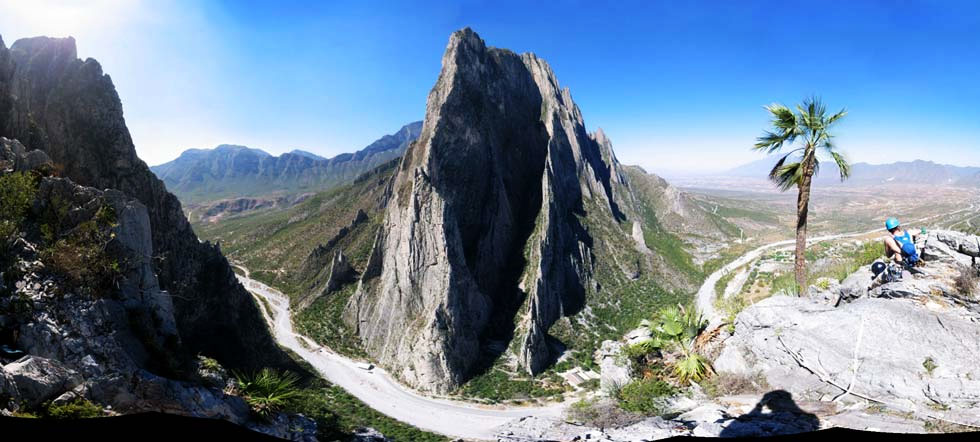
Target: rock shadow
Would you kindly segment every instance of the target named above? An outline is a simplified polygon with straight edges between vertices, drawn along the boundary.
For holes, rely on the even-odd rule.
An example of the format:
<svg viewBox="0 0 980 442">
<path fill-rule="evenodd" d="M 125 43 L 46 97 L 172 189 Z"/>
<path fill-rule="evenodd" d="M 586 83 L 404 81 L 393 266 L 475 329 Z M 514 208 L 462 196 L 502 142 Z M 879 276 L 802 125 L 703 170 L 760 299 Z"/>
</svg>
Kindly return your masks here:
<svg viewBox="0 0 980 442">
<path fill-rule="evenodd" d="M 774 390 L 765 394 L 750 412 L 737 417 L 722 430 L 719 437 L 753 437 L 812 432 L 819 429 L 820 423 L 817 416 L 802 409 L 796 404 L 791 393 L 783 390 Z M 766 408 L 770 412 L 763 412 Z"/>
</svg>

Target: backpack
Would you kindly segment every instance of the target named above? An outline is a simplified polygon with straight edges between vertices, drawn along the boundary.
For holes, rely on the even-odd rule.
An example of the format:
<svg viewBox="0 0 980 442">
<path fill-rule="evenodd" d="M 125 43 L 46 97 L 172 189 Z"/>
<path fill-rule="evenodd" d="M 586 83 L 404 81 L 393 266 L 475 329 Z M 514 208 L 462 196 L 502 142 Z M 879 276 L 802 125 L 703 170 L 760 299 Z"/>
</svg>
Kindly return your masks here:
<svg viewBox="0 0 980 442">
<path fill-rule="evenodd" d="M 903 236 L 895 236 L 894 238 L 901 248 L 903 258 L 906 266 L 912 266 L 917 265 L 920 259 L 913 240 L 909 232 L 905 231 Z"/>
</svg>

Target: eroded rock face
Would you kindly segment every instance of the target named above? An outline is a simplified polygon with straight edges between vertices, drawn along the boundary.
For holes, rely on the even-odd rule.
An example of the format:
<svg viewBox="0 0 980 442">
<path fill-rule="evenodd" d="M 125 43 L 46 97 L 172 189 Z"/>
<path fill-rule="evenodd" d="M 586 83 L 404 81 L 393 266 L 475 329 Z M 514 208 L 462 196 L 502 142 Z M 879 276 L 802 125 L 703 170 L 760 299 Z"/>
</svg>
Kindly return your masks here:
<svg viewBox="0 0 980 442">
<path fill-rule="evenodd" d="M 488 48 L 473 31 L 466 29 L 453 33 L 443 58 L 443 69 L 428 98 L 426 116 L 419 139 L 407 150 L 392 188 L 383 226 L 374 247 L 372 262 L 348 308 L 348 318 L 358 331 L 368 352 L 412 386 L 442 391 L 459 384 L 481 353 L 481 338 L 504 330 L 516 315 L 519 325 L 515 334 L 520 362 L 529 372 L 538 372 L 554 359 L 546 331 L 558 319 L 582 309 L 587 288 L 593 287 L 593 239 L 578 216 L 615 223 L 622 215 L 616 190 L 626 185 L 605 136 L 590 136 L 568 90 L 560 88 L 548 64 L 531 54 L 518 55 L 504 49 Z"/>
<path fill-rule="evenodd" d="M 110 79 L 94 59 L 78 60 L 74 39 L 38 37 L 18 40 L 8 49 L 0 42 L 0 136 L 20 140 L 25 151 L 20 168 L 32 168 L 44 162 L 46 155 L 62 175 L 81 185 L 102 189 L 117 189 L 144 206 L 151 243 L 135 245 L 154 254 L 147 262 L 157 276 L 159 286 L 172 296 L 177 328 L 182 339 L 181 351 L 170 353 L 169 358 L 190 358 L 198 352 L 208 353 L 231 367 L 254 368 L 265 366 L 283 366 L 299 371 L 274 344 L 253 301 L 237 281 L 227 262 L 216 247 L 198 241 L 182 212 L 180 204 L 137 156 L 123 116 L 121 103 Z"/>
</svg>

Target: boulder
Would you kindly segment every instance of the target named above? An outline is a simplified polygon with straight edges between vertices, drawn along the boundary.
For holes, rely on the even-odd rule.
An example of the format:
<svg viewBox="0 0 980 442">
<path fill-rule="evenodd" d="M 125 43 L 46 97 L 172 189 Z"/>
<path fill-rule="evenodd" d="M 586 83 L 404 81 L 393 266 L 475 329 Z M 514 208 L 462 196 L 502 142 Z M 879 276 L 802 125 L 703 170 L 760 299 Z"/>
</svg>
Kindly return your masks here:
<svg viewBox="0 0 980 442">
<path fill-rule="evenodd" d="M 248 429 L 286 440 L 300 442 L 317 442 L 317 425 L 315 421 L 305 416 L 299 414 L 293 415 L 282 413 L 278 413 L 268 421 L 254 421 L 245 425 Z M 379 442 L 388 441 L 382 437 L 381 439 L 365 439 L 366 441 Z"/>
<path fill-rule="evenodd" d="M 24 400 L 28 407 L 34 407 L 49 399 L 53 398 L 68 390 L 72 389 L 81 383 L 81 379 L 76 372 L 53 360 L 35 356 L 26 356 L 14 362 L 6 365 L 3 369 L 13 381 L 20 396 Z"/>
<path fill-rule="evenodd" d="M 624 344 L 614 341 L 603 341 L 600 347 L 596 352 L 595 359 L 600 368 L 600 387 L 603 392 L 626 384 L 630 382 L 632 378 L 632 369 L 629 362 L 623 353 Z"/>
<path fill-rule="evenodd" d="M 389 442 L 388 438 L 378 431 L 372 428 L 366 427 L 361 427 L 354 430 L 352 437 L 349 441 L 354 442 Z"/>
<path fill-rule="evenodd" d="M 896 404 L 911 405 L 920 409 L 937 406 L 947 409 L 949 414 L 964 414 L 967 421 L 980 423 L 980 416 L 974 411 L 980 402 L 980 368 L 976 365 L 974 355 L 980 354 L 980 316 L 958 307 L 933 302 L 933 308 L 925 308 L 918 299 L 890 299 L 862 298 L 838 308 L 803 298 L 777 296 L 766 299 L 743 311 L 736 320 L 736 333 L 727 342 L 715 365 L 717 371 L 748 375 L 754 370 L 762 370 L 771 386 L 785 390 L 798 397 L 811 400 L 828 400 L 839 396 L 852 402 L 857 397 L 844 394 L 848 388 L 854 393 Z M 904 288 L 890 291 L 897 294 L 909 290 L 922 297 L 913 284 L 898 283 Z"/>
<path fill-rule="evenodd" d="M 9 409 L 16 410 L 21 398 L 16 382 L 12 375 L 0 366 L 0 409 Z"/>
</svg>

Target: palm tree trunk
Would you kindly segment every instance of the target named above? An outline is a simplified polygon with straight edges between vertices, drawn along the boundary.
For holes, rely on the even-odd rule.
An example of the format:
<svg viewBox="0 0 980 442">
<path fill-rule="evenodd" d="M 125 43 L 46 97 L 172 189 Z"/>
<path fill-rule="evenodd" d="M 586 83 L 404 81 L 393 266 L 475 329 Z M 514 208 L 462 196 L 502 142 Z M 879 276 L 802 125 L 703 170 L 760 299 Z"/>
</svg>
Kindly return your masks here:
<svg viewBox="0 0 980 442">
<path fill-rule="evenodd" d="M 795 274 L 798 290 L 798 295 L 802 296 L 807 293 L 807 274 L 805 258 L 805 252 L 807 233 L 807 223 L 809 202 L 813 170 L 812 161 L 806 161 L 804 172 L 799 188 L 798 197 L 797 220 L 796 238 L 795 261 Z"/>
</svg>

